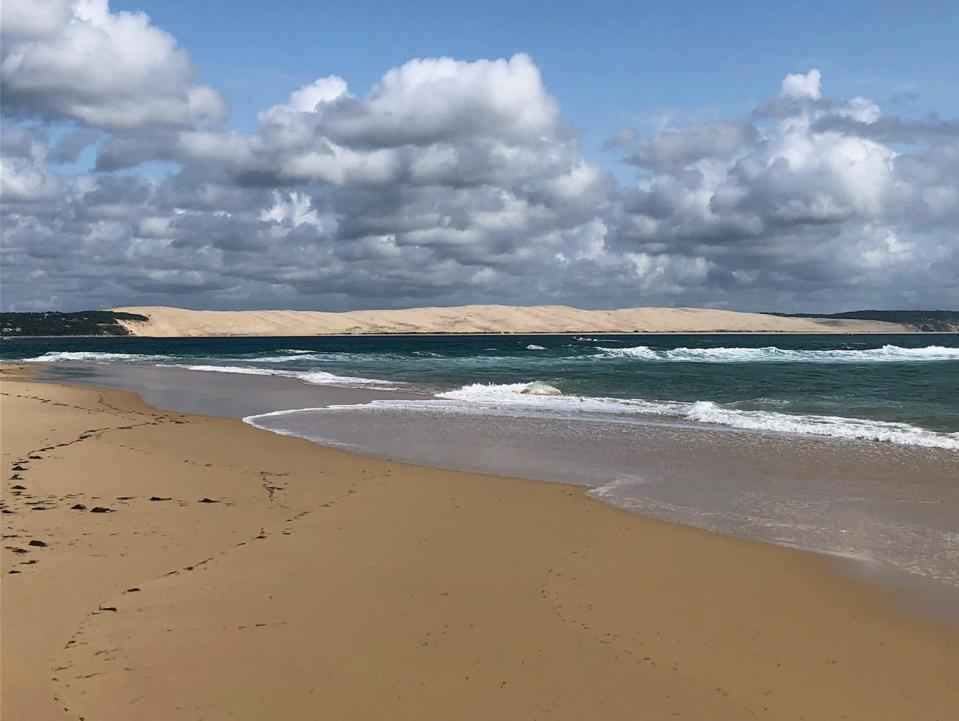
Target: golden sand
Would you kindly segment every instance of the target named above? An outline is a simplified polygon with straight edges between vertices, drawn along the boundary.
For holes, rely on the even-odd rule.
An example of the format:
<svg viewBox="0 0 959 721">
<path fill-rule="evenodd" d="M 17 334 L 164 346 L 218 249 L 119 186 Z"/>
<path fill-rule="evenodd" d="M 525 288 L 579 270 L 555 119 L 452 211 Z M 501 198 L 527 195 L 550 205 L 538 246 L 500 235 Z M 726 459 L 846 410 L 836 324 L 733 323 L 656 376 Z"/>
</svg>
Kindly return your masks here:
<svg viewBox="0 0 959 721">
<path fill-rule="evenodd" d="M 275 310 L 249 311 L 200 311 L 158 306 L 126 307 L 113 309 L 150 316 L 147 322 L 120 321 L 133 335 L 156 336 L 217 336 L 250 335 L 284 336 L 342 334 L 410 333 L 632 333 L 787 332 L 791 333 L 870 332 L 907 332 L 915 329 L 900 324 L 875 321 L 840 320 L 780 317 L 766 314 L 709 309 L 648 307 L 607 310 L 586 310 L 564 306 L 531 306 L 471 305 L 465 306 L 334 312 Z"/>
<path fill-rule="evenodd" d="M 256 430 L 237 421 L 158 411 L 127 393 L 41 383 L 5 376 L 2 385 L 3 518 L 2 635 L 2 716 L 5 721 L 235 719 L 423 720 L 584 719 L 860 719 L 864 721 L 953 719 L 959 704 L 957 629 L 896 610 L 884 591 L 837 575 L 825 558 L 630 515 L 590 499 L 577 487 L 438 470 L 375 460 Z"/>
</svg>

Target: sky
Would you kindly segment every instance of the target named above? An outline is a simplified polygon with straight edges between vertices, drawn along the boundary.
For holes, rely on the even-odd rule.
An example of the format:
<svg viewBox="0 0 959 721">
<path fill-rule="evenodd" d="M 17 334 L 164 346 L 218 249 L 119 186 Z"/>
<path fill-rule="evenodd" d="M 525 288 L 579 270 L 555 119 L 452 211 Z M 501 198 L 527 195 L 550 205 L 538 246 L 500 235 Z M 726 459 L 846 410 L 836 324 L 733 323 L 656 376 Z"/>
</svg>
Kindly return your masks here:
<svg viewBox="0 0 959 721">
<path fill-rule="evenodd" d="M 0 169 L 0 306 L 9 311 L 159 304 L 218 309 L 262 308 L 343 309 L 479 303 L 560 303 L 586 307 L 677 305 L 757 310 L 826 312 L 862 308 L 959 308 L 959 6 L 954 2 L 768 2 L 530 2 L 294 2 L 5 0 L 2 5 L 2 165 Z"/>
</svg>

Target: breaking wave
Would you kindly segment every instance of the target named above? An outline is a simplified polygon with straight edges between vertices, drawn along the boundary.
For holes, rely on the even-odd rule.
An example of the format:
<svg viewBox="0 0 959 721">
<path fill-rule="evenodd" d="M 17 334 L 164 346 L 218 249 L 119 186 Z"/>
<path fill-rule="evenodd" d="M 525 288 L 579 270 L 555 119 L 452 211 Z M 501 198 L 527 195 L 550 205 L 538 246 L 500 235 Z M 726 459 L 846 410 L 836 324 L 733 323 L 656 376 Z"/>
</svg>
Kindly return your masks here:
<svg viewBox="0 0 959 721">
<path fill-rule="evenodd" d="M 918 362 L 959 360 L 959 348 L 939 346 L 909 348 L 892 345 L 885 345 L 879 348 L 866 349 L 794 350 L 770 346 L 757 348 L 737 347 L 654 349 L 647 346 L 638 346 L 622 348 L 598 347 L 601 352 L 595 357 L 606 358 L 632 358 L 640 360 L 667 362 L 701 362 L 724 363 L 761 362 L 852 363 L 893 362 Z"/>
<path fill-rule="evenodd" d="M 654 401 L 569 395 L 536 395 L 528 392 L 535 383 L 471 384 L 457 389 L 437 394 L 435 401 L 378 400 L 360 407 L 372 407 L 460 413 L 486 413 L 516 415 L 574 414 L 587 421 L 590 416 L 606 418 L 646 415 L 663 416 L 680 420 L 748 430 L 883 442 L 903 445 L 959 451 L 959 433 L 940 433 L 904 423 L 824 415 L 789 414 L 773 411 L 735 409 L 709 401 L 682 402 L 678 401 Z M 341 409 L 349 406 L 333 406 Z"/>
<path fill-rule="evenodd" d="M 101 352 L 67 352 L 51 351 L 40 356 L 22 359 L 26 362 L 63 362 L 67 361 L 88 362 L 139 362 L 163 360 L 168 359 L 172 356 L 162 355 L 117 353 Z"/>
<path fill-rule="evenodd" d="M 360 387 L 371 386 L 383 389 L 394 389 L 398 386 L 396 382 L 361 377 L 341 376 L 323 371 L 306 371 L 278 370 L 245 366 L 196 365 L 172 364 L 171 367 L 177 367 L 195 371 L 286 377 L 298 379 L 307 383 L 318 385 L 327 385 L 349 387 Z"/>
<path fill-rule="evenodd" d="M 196 371 L 215 372 L 267 376 L 278 376 L 294 378 L 310 384 L 350 387 L 375 387 L 383 389 L 394 389 L 402 384 L 398 382 L 362 377 L 343 376 L 323 371 L 301 370 L 288 370 L 250 366 L 191 364 L 173 362 L 177 357 L 168 355 L 95 352 L 49 352 L 40 356 L 24 359 L 27 362 L 83 362 L 152 364 L 159 367 L 181 368 Z M 306 352 L 296 352 L 296 355 L 265 358 L 257 358 L 254 362 L 279 362 L 286 360 L 310 358 L 313 354 Z"/>
</svg>

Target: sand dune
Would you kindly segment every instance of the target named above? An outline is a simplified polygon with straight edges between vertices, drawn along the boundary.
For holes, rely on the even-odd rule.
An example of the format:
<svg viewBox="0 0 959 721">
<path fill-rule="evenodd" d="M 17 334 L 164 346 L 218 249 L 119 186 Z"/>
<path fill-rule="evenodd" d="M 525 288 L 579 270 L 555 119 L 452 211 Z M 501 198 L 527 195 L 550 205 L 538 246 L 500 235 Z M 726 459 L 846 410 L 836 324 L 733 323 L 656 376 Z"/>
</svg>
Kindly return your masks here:
<svg viewBox="0 0 959 721">
<path fill-rule="evenodd" d="M 371 310 L 339 312 L 276 310 L 248 311 L 201 311 L 159 306 L 120 307 L 113 310 L 142 314 L 150 317 L 148 322 L 119 321 L 134 335 L 165 337 L 177 336 L 300 335 L 406 333 L 567 333 L 692 332 L 780 332 L 803 333 L 843 332 L 899 332 L 915 330 L 908 326 L 887 322 L 779 317 L 765 314 L 710 309 L 647 307 L 606 310 L 587 310 L 557 305 L 535 306 L 469 305 L 456 307 L 431 307 L 391 310 Z"/>
</svg>

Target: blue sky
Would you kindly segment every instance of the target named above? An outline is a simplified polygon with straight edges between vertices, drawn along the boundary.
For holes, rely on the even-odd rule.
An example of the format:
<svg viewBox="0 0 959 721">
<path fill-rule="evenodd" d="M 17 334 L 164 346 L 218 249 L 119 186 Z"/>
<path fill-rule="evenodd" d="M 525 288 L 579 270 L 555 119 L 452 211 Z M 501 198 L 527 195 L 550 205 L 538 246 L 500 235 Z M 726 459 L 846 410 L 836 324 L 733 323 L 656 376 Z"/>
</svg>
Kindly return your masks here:
<svg viewBox="0 0 959 721">
<path fill-rule="evenodd" d="M 145 10 L 158 25 L 171 32 L 195 59 L 202 77 L 230 101 L 233 127 L 252 130 L 258 110 L 283 101 L 293 89 L 320 76 L 336 74 L 347 80 L 354 93 L 364 93 L 386 70 L 416 57 L 449 56 L 464 60 L 505 57 L 524 51 L 532 56 L 567 119 L 580 130 L 588 157 L 609 164 L 599 151 L 600 143 L 621 127 L 651 128 L 663 117 L 692 119 L 748 113 L 788 73 L 822 70 L 827 94 L 848 97 L 864 94 L 882 105 L 902 94 L 916 95 L 910 111 L 954 116 L 959 108 L 959 2 L 832 1 L 780 2 L 621 2 L 506 2 L 498 0 L 483 2 L 353 0 L 341 4 L 298 1 L 238 3 L 226 0 L 114 0 L 112 9 Z"/>
</svg>

